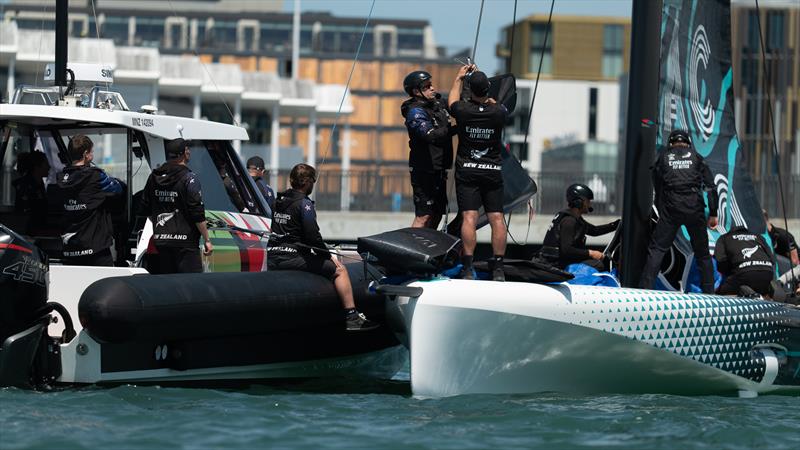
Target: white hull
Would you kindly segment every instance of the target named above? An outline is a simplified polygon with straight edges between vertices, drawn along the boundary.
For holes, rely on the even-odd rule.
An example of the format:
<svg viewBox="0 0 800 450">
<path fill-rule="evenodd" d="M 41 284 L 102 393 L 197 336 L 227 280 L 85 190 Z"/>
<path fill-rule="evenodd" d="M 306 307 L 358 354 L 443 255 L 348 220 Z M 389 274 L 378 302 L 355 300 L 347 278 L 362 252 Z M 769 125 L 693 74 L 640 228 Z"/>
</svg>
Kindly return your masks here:
<svg viewBox="0 0 800 450">
<path fill-rule="evenodd" d="M 774 303 L 749 299 L 599 287 L 455 280 L 436 280 L 410 284 L 424 288 L 419 298 L 398 297 L 391 308 L 403 341 L 401 322 L 405 327 L 410 353 L 411 387 L 415 396 L 437 397 L 476 393 L 523 393 L 553 391 L 576 393 L 662 393 L 695 394 L 751 392 L 800 392 L 800 385 L 777 385 L 782 378 L 774 355 L 785 345 L 785 331 Z M 751 355 L 753 347 L 764 347 L 766 357 L 756 362 Z"/>
</svg>

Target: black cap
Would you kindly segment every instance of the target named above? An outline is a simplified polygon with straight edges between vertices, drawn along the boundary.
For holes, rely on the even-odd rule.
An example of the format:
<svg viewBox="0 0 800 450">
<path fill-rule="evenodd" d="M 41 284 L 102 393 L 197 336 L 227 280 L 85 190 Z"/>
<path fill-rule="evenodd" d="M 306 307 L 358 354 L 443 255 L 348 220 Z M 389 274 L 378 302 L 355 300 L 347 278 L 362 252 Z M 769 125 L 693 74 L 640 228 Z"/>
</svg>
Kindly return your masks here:
<svg viewBox="0 0 800 450">
<path fill-rule="evenodd" d="M 264 160 L 260 157 L 258 156 L 254 156 L 248 159 L 246 164 L 247 168 L 253 167 L 257 169 L 262 170 L 266 167 L 265 166 Z"/>
<path fill-rule="evenodd" d="M 176 156 L 181 155 L 190 144 L 189 141 L 182 138 L 178 138 L 176 139 L 170 140 L 165 143 L 165 151 L 168 156 Z"/>
<path fill-rule="evenodd" d="M 481 97 L 485 96 L 488 92 L 490 85 L 490 83 L 485 73 L 480 71 L 477 71 L 470 74 L 469 77 L 469 83 L 470 89 L 474 95 Z"/>
</svg>

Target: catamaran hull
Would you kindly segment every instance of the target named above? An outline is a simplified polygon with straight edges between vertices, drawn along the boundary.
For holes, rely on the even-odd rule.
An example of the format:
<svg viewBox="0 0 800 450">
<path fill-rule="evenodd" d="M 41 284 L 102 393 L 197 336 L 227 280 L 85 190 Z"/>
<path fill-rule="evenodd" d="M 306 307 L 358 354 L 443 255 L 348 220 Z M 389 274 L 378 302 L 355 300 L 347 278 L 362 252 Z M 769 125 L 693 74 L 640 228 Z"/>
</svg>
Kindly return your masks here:
<svg viewBox="0 0 800 450">
<path fill-rule="evenodd" d="M 399 297 L 389 307 L 390 323 L 406 325 L 397 336 L 410 346 L 411 387 L 415 396 L 438 397 L 477 393 L 524 393 L 554 391 L 573 393 L 658 393 L 691 394 L 734 393 L 738 391 L 800 393 L 800 381 L 796 372 L 800 366 L 800 336 L 783 306 L 762 300 L 596 287 L 454 280 L 411 283 L 425 290 L 419 298 Z"/>
</svg>

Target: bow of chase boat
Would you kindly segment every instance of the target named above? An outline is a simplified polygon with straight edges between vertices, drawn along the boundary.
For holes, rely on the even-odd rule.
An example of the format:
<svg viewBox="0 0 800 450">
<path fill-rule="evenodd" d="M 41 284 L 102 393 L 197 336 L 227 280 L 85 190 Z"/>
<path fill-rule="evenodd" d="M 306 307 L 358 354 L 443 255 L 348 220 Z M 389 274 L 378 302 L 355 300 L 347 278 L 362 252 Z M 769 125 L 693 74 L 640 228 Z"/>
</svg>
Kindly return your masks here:
<svg viewBox="0 0 800 450">
<path fill-rule="evenodd" d="M 784 393 L 800 394 L 800 311 L 790 306 L 760 299 L 590 286 L 436 279 L 406 284 L 422 291 L 417 297 L 399 293 L 389 307 L 390 321 L 410 350 L 411 387 L 415 396 L 437 397 L 476 393 L 524 393 L 554 391 L 573 393 L 671 393 L 675 394 Z"/>
<path fill-rule="evenodd" d="M 73 95 L 64 96 L 58 88 L 19 88 L 12 104 L 0 104 L 0 156 L 4 170 L 0 174 L 3 195 L 12 192 L 13 167 L 24 153 L 44 152 L 50 165 L 47 196 L 51 206 L 45 215 L 21 213 L 14 209 L 9 196 L 0 207 L 0 385 L 33 386 L 42 384 L 125 383 L 213 383 L 232 380 L 262 381 L 277 378 L 363 376 L 389 379 L 407 362 L 407 352 L 385 326 L 368 332 L 346 333 L 340 301 L 329 280 L 304 272 L 266 272 L 266 240 L 262 236 L 270 231 L 270 209 L 242 162 L 232 142 L 249 138 L 242 127 L 202 120 L 129 111 L 121 95 L 93 84 L 110 82 L 110 70 L 98 66 L 69 64 L 75 78 Z M 189 165 L 201 183 L 214 252 L 203 260 L 206 274 L 151 275 L 147 272 L 154 249 L 150 244 L 152 225 L 136 218 L 136 203 L 151 170 L 166 161 L 164 142 L 180 137 L 191 141 L 192 157 Z M 66 149 L 67 140 L 80 132 L 93 140 L 99 166 L 127 185 L 119 205 L 110 205 L 114 230 L 116 267 L 85 267 L 60 265 L 62 237 L 59 233 L 58 192 L 53 190 L 55 177 L 69 160 Z M 353 282 L 357 307 L 374 321 L 383 322 L 385 297 L 367 291 L 368 278 L 378 276 L 360 263 L 346 264 Z"/>
</svg>

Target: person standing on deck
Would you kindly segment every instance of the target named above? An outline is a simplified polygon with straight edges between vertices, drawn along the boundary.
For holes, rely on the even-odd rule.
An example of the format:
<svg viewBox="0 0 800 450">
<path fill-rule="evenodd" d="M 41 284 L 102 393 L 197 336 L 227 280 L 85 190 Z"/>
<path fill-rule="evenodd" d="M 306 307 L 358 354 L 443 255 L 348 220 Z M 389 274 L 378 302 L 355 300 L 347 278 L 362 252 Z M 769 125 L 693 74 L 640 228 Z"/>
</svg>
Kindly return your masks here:
<svg viewBox="0 0 800 450">
<path fill-rule="evenodd" d="M 647 259 L 640 280 L 640 288 L 652 289 L 664 255 L 671 245 L 681 225 L 686 227 L 701 276 L 701 286 L 703 293 L 714 294 L 714 279 L 712 262 L 708 247 L 708 236 L 705 227 L 713 228 L 717 226 L 717 207 L 718 199 L 710 171 L 703 159 L 694 149 L 688 134 L 685 130 L 675 130 L 669 135 L 667 148 L 657 158 L 653 168 L 653 182 L 656 194 L 656 204 L 659 214 L 659 218 L 650 240 Z M 709 218 L 705 218 L 705 205 L 703 194 L 704 190 L 708 196 Z"/>
<path fill-rule="evenodd" d="M 270 209 L 269 215 L 274 209 L 274 203 L 275 199 L 273 190 L 263 178 L 265 171 L 265 165 L 263 159 L 257 155 L 247 160 L 247 168 L 250 175 L 253 179 L 256 185 L 264 197 Z"/>
<path fill-rule="evenodd" d="M 459 70 L 449 94 L 451 112 L 456 121 L 457 132 L 459 136 L 455 174 L 458 207 L 462 215 L 461 236 L 464 250 L 462 256 L 463 271 L 462 278 L 474 279 L 472 264 L 477 238 L 476 229 L 479 209 L 483 206 L 491 227 L 491 238 L 493 257 L 488 263 L 494 281 L 504 281 L 503 262 L 506 246 L 506 228 L 503 216 L 503 210 L 502 147 L 501 137 L 508 113 L 506 107 L 488 96 L 490 82 L 484 73 L 477 71 L 476 65 L 465 65 Z M 464 80 L 468 73 L 472 98 L 467 101 L 460 100 Z"/>
<path fill-rule="evenodd" d="M 404 90 L 410 97 L 401 104 L 401 113 L 404 117 L 409 137 L 409 166 L 415 211 L 415 216 L 411 227 L 436 229 L 447 208 L 447 194 L 446 189 L 447 171 L 452 167 L 453 161 L 452 137 L 455 133 L 455 129 L 450 123 L 450 115 L 444 102 L 434 88 L 430 73 L 423 71 L 413 71 L 404 78 Z"/>
<path fill-rule="evenodd" d="M 94 145 L 90 138 L 81 133 L 70 138 L 67 149 L 72 164 L 65 168 L 58 178 L 57 183 L 63 196 L 64 219 L 65 223 L 62 236 L 64 263 L 70 265 L 93 266 L 113 266 L 113 258 L 110 250 L 113 243 L 113 229 L 111 215 L 106 206 L 106 201 L 113 197 L 120 197 L 124 191 L 124 184 L 119 180 L 109 176 L 101 169 L 93 165 Z"/>
<path fill-rule="evenodd" d="M 153 242 L 158 252 L 157 267 L 151 272 L 164 274 L 173 273 L 194 273 L 203 271 L 202 260 L 199 248 L 199 239 L 201 235 L 204 239 L 203 254 L 210 255 L 214 250 L 208 232 L 200 182 L 187 165 L 191 156 L 191 151 L 188 141 L 178 138 L 165 143 L 167 161 L 151 173 L 146 183 L 139 211 L 140 215 L 149 217 L 153 225 Z"/>
<path fill-rule="evenodd" d="M 588 186 L 581 184 L 573 184 L 567 188 L 566 195 L 568 208 L 557 213 L 546 233 L 540 255 L 544 259 L 553 263 L 563 269 L 572 264 L 579 263 L 588 265 L 599 271 L 607 270 L 603 261 L 603 252 L 586 248 L 586 236 L 598 236 L 612 232 L 616 230 L 620 222 L 619 220 L 604 225 L 596 226 L 586 221 L 582 216 L 593 211 L 591 204 L 594 194 Z"/>
<path fill-rule="evenodd" d="M 312 193 L 317 177 L 317 171 L 311 166 L 303 163 L 295 165 L 290 173 L 290 189 L 278 195 L 273 213 L 272 232 L 268 245 L 268 270 L 298 270 L 318 274 L 332 281 L 345 311 L 346 331 L 364 331 L 378 328 L 378 324 L 369 320 L 356 309 L 352 287 L 348 272 L 338 259 L 328 251 L 320 233 L 313 201 L 308 196 Z"/>
</svg>

